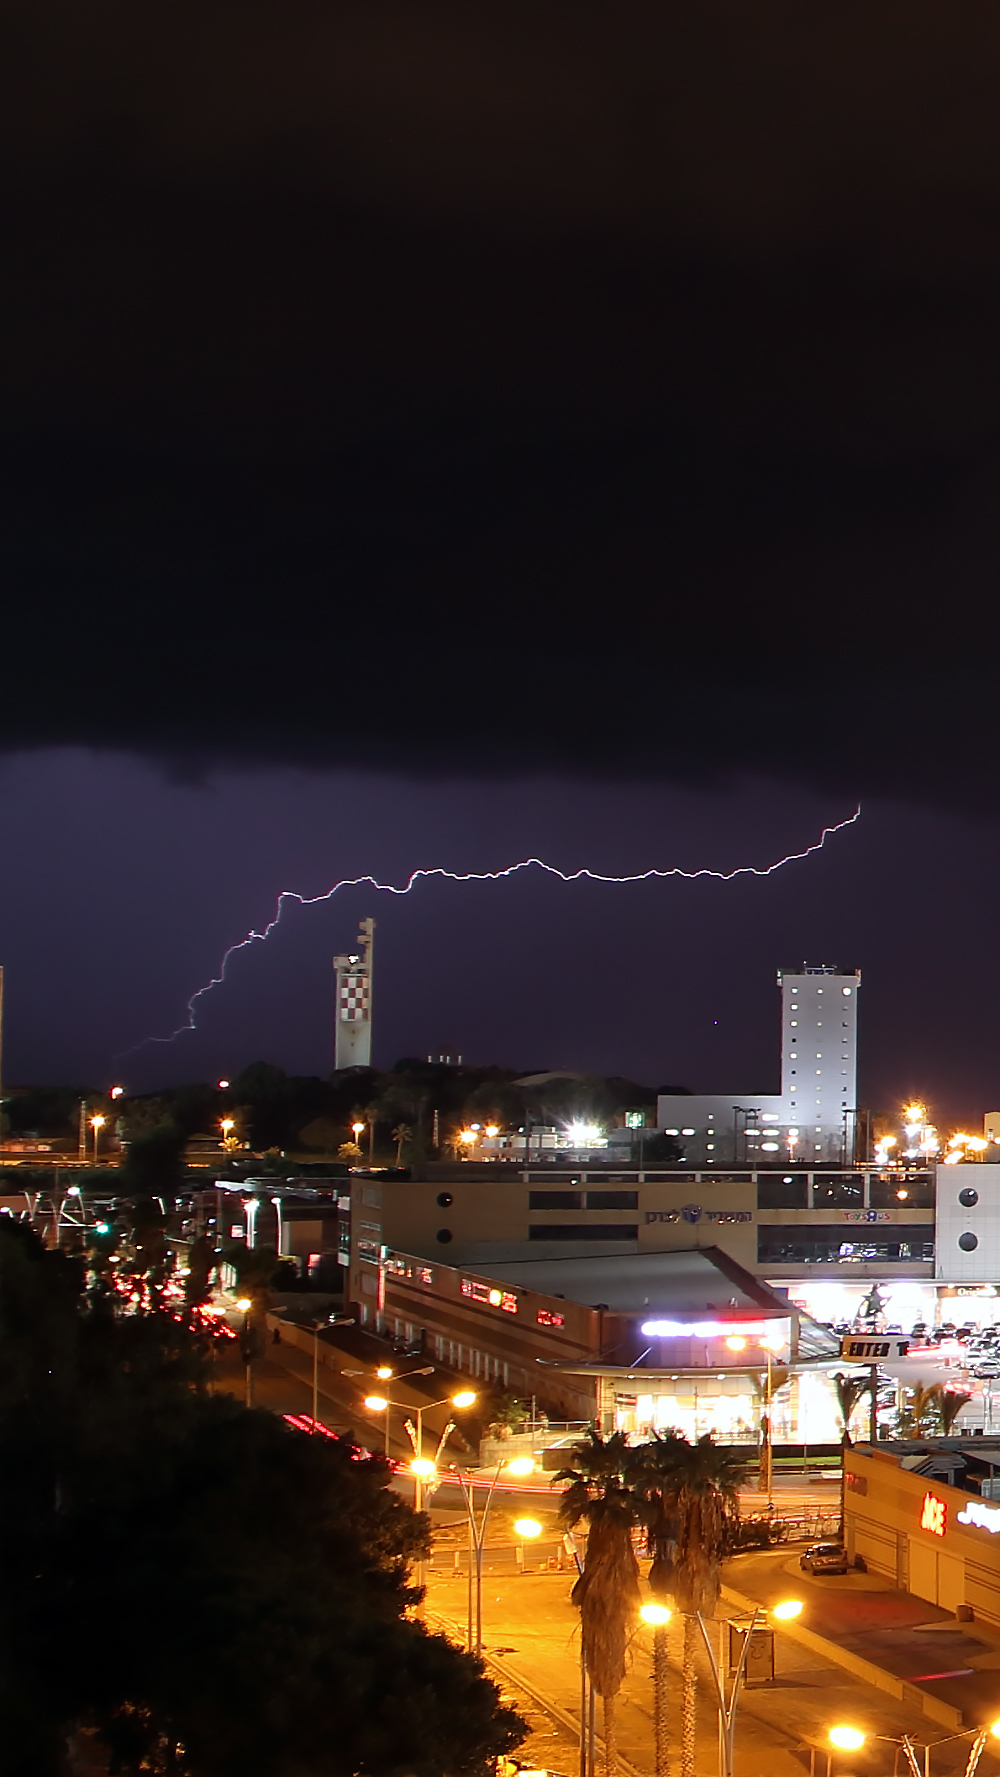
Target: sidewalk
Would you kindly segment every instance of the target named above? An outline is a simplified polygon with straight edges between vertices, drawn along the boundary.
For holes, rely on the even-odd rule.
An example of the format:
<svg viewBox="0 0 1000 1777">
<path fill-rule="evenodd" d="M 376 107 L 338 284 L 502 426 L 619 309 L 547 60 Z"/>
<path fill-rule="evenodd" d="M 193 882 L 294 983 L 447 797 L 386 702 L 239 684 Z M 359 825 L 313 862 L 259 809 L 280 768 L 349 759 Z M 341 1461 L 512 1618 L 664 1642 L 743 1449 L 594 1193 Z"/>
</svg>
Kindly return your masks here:
<svg viewBox="0 0 1000 1777">
<path fill-rule="evenodd" d="M 853 1572 L 841 1577 L 814 1577 L 800 1572 L 797 1552 L 780 1551 L 740 1556 L 725 1565 L 725 1584 L 756 1602 L 771 1603 L 792 1595 L 802 1599 L 806 1607 L 798 1622 L 831 1642 L 960 1711 L 968 1727 L 986 1724 L 1000 1716 L 1000 1631 L 975 1623 L 958 1623 L 952 1614 L 898 1589 L 876 1574 Z"/>
</svg>

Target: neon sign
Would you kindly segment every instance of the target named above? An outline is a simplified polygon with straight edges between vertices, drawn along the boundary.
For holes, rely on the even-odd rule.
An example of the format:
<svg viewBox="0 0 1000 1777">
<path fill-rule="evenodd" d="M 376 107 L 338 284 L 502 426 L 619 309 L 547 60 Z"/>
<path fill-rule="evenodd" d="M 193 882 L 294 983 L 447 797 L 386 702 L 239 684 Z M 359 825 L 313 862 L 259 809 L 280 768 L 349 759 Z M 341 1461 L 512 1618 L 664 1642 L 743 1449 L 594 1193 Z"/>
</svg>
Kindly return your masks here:
<svg viewBox="0 0 1000 1777">
<path fill-rule="evenodd" d="M 920 1525 L 922 1529 L 940 1537 L 945 1535 L 947 1508 L 944 1502 L 928 1491 L 923 1498 Z"/>
<path fill-rule="evenodd" d="M 657 1319 L 642 1323 L 641 1332 L 646 1336 L 670 1337 L 675 1336 L 710 1337 L 728 1333 L 756 1333 L 770 1330 L 771 1322 L 745 1322 L 733 1321 L 721 1322 L 717 1320 L 688 1322 L 675 1320 Z"/>
<path fill-rule="evenodd" d="M 1000 1531 L 1000 1508 L 987 1506 L 980 1501 L 970 1499 L 957 1515 L 957 1523 L 976 1525 L 994 1534 Z"/>
</svg>

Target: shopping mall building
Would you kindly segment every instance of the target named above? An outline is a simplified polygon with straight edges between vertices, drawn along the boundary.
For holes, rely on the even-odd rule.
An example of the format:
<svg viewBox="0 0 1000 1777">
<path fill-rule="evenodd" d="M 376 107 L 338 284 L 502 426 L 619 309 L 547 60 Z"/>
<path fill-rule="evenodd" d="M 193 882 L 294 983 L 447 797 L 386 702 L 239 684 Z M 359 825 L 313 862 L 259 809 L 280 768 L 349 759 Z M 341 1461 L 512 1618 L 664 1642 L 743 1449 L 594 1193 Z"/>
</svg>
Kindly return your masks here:
<svg viewBox="0 0 1000 1777">
<path fill-rule="evenodd" d="M 734 1437 L 746 1435 L 759 1416 L 767 1349 L 758 1340 L 769 1332 L 776 1441 L 827 1442 L 839 1435 L 831 1375 L 841 1367 L 839 1341 L 824 1329 L 861 1318 L 877 1282 L 885 1329 L 1000 1319 L 1000 1166 L 977 1164 L 919 1169 L 706 1171 L 668 1168 L 621 1172 L 460 1164 L 428 1168 L 425 1179 L 353 1179 L 341 1213 L 341 1262 L 349 1274 L 346 1291 L 361 1321 L 519 1392 L 544 1392 L 539 1377 L 560 1370 L 559 1396 L 583 1418 L 598 1405 L 604 1422 L 632 1430 L 667 1424 Z M 648 1331 L 654 1322 L 721 1329 L 687 1336 L 685 1352 Z M 702 1291 L 677 1292 L 698 1262 L 711 1267 Z"/>
</svg>

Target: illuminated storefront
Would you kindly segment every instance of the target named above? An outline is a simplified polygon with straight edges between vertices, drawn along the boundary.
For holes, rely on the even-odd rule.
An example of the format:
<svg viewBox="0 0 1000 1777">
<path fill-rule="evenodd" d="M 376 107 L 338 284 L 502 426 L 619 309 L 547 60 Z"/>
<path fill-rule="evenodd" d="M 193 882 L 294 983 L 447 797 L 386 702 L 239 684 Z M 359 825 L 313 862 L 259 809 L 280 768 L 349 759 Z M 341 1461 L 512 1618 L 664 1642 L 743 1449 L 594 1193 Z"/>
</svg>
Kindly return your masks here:
<svg viewBox="0 0 1000 1777">
<path fill-rule="evenodd" d="M 655 1375 L 625 1372 L 603 1378 L 601 1402 L 603 1425 L 640 1438 L 655 1430 L 676 1429 L 691 1439 L 709 1432 L 724 1442 L 758 1444 L 766 1391 L 766 1373 L 760 1370 L 711 1373 L 702 1369 Z M 772 1437 L 775 1444 L 827 1444 L 840 1442 L 841 1430 L 837 1398 L 831 1370 L 824 1366 L 775 1374 L 771 1413 Z M 865 1423 L 865 1408 L 858 1416 Z"/>
<path fill-rule="evenodd" d="M 830 1280 L 786 1281 L 789 1299 L 822 1324 L 851 1323 L 862 1311 L 863 1305 L 871 1290 L 871 1282 Z M 878 1284 L 884 1307 L 884 1317 L 887 1323 L 897 1325 L 906 1333 L 918 1321 L 933 1326 L 937 1318 L 937 1290 L 932 1280 L 889 1277 Z"/>
</svg>

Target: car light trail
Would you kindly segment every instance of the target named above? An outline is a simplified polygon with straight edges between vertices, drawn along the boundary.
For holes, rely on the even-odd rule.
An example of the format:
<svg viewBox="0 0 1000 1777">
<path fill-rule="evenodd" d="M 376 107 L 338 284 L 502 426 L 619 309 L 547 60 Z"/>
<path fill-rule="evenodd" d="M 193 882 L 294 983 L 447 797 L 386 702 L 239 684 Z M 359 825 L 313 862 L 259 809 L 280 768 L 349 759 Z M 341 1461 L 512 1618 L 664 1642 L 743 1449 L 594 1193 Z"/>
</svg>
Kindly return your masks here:
<svg viewBox="0 0 1000 1777">
<path fill-rule="evenodd" d="M 767 878 L 791 864 L 802 861 L 823 850 L 830 837 L 857 823 L 861 814 L 860 804 L 852 815 L 823 828 L 817 840 L 800 851 L 784 855 L 765 866 L 740 865 L 727 872 L 704 867 L 689 871 L 677 866 L 616 875 L 602 873 L 585 866 L 568 872 L 532 856 L 497 870 L 458 872 L 439 866 L 416 868 L 402 885 L 382 882 L 370 875 L 340 880 L 316 896 L 306 896 L 292 890 L 283 890 L 278 894 L 274 916 L 261 931 L 252 930 L 225 951 L 217 974 L 196 990 L 187 1001 L 187 1019 L 167 1036 L 152 1036 L 115 1056 L 117 1060 L 152 1044 L 168 1045 L 197 1028 L 197 1007 L 204 997 L 224 984 L 230 960 L 242 951 L 267 940 L 280 923 L 287 906 L 312 907 L 329 901 L 343 889 L 368 886 L 376 892 L 404 898 L 421 882 L 437 879 L 459 884 L 497 882 L 534 869 L 569 885 L 582 881 L 611 886 L 624 886 L 651 881 L 710 879 L 724 884 L 743 877 Z"/>
</svg>

